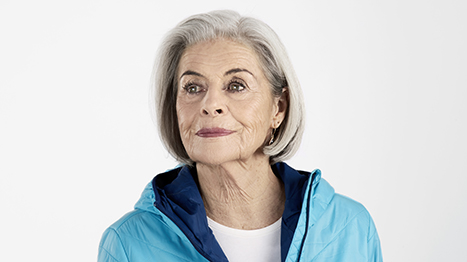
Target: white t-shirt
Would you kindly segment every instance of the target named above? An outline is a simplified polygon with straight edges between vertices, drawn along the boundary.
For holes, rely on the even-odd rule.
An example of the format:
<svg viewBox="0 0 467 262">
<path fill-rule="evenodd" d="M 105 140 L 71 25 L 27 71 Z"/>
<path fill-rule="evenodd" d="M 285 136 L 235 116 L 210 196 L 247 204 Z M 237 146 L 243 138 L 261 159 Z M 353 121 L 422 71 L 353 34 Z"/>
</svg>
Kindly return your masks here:
<svg viewBox="0 0 467 262">
<path fill-rule="evenodd" d="M 281 219 L 271 225 L 264 228 L 253 230 L 244 230 L 227 227 L 214 221 L 208 217 L 208 224 L 221 247 L 230 262 L 247 262 L 251 261 L 258 262 L 281 262 L 281 256 L 280 239 L 281 231 Z"/>
</svg>

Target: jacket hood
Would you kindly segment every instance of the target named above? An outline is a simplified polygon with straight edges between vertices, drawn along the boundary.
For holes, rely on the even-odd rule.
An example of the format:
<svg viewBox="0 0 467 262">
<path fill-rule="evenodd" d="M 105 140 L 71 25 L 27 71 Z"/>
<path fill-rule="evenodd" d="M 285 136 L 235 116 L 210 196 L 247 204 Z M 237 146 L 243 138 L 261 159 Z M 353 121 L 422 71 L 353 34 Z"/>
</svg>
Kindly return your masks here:
<svg viewBox="0 0 467 262">
<path fill-rule="evenodd" d="M 99 246 L 99 261 L 175 261 L 226 262 L 227 259 L 208 226 L 203 203 L 197 187 L 196 169 L 184 166 L 158 175 L 147 185 L 135 207 L 136 209 L 126 214 L 105 231 Z M 284 183 L 286 200 L 281 227 L 281 262 L 314 261 L 318 262 L 337 261 L 355 262 L 360 261 L 382 261 L 380 242 L 374 223 L 369 213 L 360 203 L 339 194 L 334 193 L 334 189 L 321 177 L 319 169 L 312 172 L 297 171 L 282 162 L 271 166 L 272 170 Z"/>
<path fill-rule="evenodd" d="M 286 198 L 290 203 L 296 194 L 300 195 L 305 193 L 303 190 L 304 183 L 313 175 L 312 186 L 313 188 L 317 186 L 321 180 L 321 172 L 318 168 L 311 172 L 295 170 L 285 163 L 281 162 L 272 165 L 273 172 L 282 179 L 286 187 Z M 157 178 L 161 181 L 159 190 L 165 191 L 165 187 L 170 185 L 170 183 L 174 181 L 182 170 L 185 175 L 188 170 L 190 174 L 197 171 L 187 166 L 181 166 L 174 169 L 169 170 L 154 177 L 152 181 L 147 184 L 142 193 L 141 196 L 135 205 L 135 209 L 143 210 L 148 212 L 157 213 L 155 206 L 155 199 L 156 199 L 154 187 Z M 334 193 L 334 189 L 330 188 L 330 190 L 315 192 L 314 198 L 318 199 L 325 203 L 329 203 Z M 193 184 L 188 179 L 188 188 L 193 189 Z M 295 173 L 293 178 L 289 179 L 290 173 Z M 295 209 L 301 209 L 295 205 Z M 297 177 L 298 174 L 304 177 Z"/>
<path fill-rule="evenodd" d="M 228 261 L 208 226 L 203 202 L 197 184 L 197 173 L 195 167 L 183 166 L 157 175 L 146 187 L 134 208 L 154 213 L 162 213 L 171 220 L 179 227 L 200 253 L 210 261 Z M 318 169 L 312 172 L 298 171 L 282 162 L 271 165 L 274 174 L 282 180 L 284 184 L 286 199 L 285 207 L 282 219 L 281 236 L 281 253 L 284 262 L 291 244 L 304 203 L 307 193 L 309 199 L 316 200 L 317 210 L 324 210 L 334 195 L 334 189 L 324 186 L 323 190 L 314 190 L 321 181 L 321 173 Z M 319 219 L 319 212 L 311 219 Z"/>
</svg>

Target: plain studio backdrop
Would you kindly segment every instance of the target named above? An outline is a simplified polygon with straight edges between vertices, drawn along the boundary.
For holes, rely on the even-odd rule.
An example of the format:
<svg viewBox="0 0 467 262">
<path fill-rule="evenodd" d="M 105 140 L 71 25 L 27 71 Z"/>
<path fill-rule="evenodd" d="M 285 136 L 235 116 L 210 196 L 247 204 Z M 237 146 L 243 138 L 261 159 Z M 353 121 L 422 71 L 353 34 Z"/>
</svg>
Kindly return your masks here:
<svg viewBox="0 0 467 262">
<path fill-rule="evenodd" d="M 225 3 L 218 1 L 9 1 L 1 0 L 0 6 L 0 261 L 95 261 L 100 236 L 108 226 L 132 208 L 146 184 L 157 174 L 177 165 L 160 143 L 148 106 L 149 81 L 156 50 L 164 34 L 187 16 L 216 9 L 231 9 L 262 19 L 277 32 L 287 49 L 304 91 L 307 113 L 307 125 L 301 148 L 289 164 L 298 169 L 311 170 L 318 168 L 337 191 L 364 204 L 374 218 L 380 237 L 385 261 L 467 261 L 467 36 L 467 2 L 462 0 L 424 1 L 408 0 L 382 1 L 236 1 Z"/>
</svg>

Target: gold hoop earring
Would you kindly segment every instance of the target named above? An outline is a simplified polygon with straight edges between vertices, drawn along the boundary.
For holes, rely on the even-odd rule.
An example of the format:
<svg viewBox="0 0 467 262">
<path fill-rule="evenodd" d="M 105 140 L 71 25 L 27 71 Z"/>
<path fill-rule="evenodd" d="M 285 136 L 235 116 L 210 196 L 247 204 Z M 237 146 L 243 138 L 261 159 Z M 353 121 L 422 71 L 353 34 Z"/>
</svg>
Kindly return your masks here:
<svg viewBox="0 0 467 262">
<path fill-rule="evenodd" d="M 274 127 L 271 132 L 271 139 L 270 137 L 269 145 L 272 145 L 274 142 L 274 137 L 276 129 Z"/>
</svg>

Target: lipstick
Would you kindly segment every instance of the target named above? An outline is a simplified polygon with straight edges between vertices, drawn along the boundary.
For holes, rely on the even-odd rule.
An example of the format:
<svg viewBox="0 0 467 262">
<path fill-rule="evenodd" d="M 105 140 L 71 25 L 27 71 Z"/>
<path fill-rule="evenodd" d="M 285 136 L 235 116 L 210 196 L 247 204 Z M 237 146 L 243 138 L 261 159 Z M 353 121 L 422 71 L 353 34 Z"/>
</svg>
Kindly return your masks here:
<svg viewBox="0 0 467 262">
<path fill-rule="evenodd" d="M 222 128 L 201 128 L 196 134 L 197 136 L 209 138 L 212 137 L 217 137 L 226 136 L 231 134 L 235 132 L 233 131 Z"/>
</svg>

